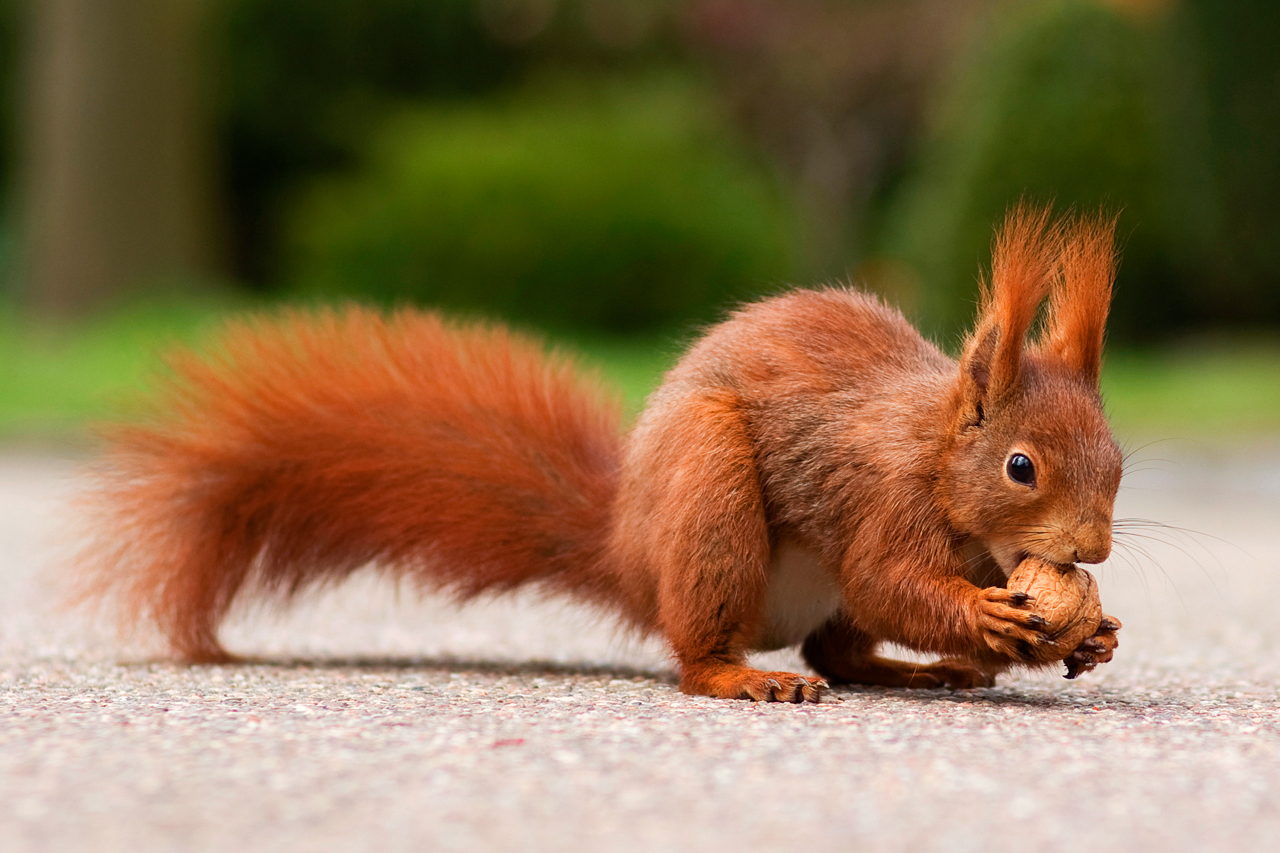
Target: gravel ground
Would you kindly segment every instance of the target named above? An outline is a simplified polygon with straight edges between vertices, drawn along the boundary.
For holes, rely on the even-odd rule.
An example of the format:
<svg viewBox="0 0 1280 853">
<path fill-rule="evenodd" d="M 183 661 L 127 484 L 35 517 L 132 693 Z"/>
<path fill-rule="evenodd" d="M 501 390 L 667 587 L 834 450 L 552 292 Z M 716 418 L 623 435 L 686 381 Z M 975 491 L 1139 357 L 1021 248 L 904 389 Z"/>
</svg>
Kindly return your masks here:
<svg viewBox="0 0 1280 853">
<path fill-rule="evenodd" d="M 71 463 L 47 456 L 0 455 L 0 850 L 179 850 L 591 850 L 816 849 L 1037 851 L 1280 849 L 1280 619 L 1280 444 L 1248 451 L 1183 450 L 1169 461 L 1150 460 L 1127 478 L 1118 515 L 1156 519 L 1197 532 L 1149 530 L 1098 572 L 1105 608 L 1126 623 L 1115 662 L 1072 683 L 1051 674 L 1016 677 L 997 688 L 967 692 L 843 690 L 815 706 L 760 705 L 681 696 L 660 647 L 628 641 L 580 610 L 526 599 L 454 610 L 361 578 L 282 617 L 258 613 L 230 627 L 230 646 L 254 657 L 250 665 L 183 668 L 116 640 L 105 629 L 56 610 L 46 568 L 64 535 Z M 791 653 L 775 653 L 769 666 L 800 666 Z"/>
</svg>

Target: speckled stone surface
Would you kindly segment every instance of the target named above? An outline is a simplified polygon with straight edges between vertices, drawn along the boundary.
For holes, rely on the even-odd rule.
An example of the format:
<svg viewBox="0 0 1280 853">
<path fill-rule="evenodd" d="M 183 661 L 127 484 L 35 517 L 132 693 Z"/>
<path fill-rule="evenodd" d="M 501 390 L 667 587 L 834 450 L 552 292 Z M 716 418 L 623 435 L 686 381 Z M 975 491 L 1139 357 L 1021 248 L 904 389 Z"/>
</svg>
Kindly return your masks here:
<svg viewBox="0 0 1280 853">
<path fill-rule="evenodd" d="M 1071 683 L 1053 674 L 1014 677 L 997 688 L 967 692 L 843 690 L 816 706 L 759 705 L 682 696 L 661 647 L 616 636 L 605 622 L 572 607 L 523 599 L 454 610 L 368 578 L 323 595 L 284 617 L 248 613 L 227 631 L 230 646 L 254 659 L 246 665 L 183 668 L 76 615 L 57 612 L 47 566 L 65 539 L 71 463 L 46 456 L 0 455 L 0 848 L 6 851 L 293 850 L 997 850 L 1280 850 L 1280 454 L 1274 447 L 1253 453 L 1192 451 L 1134 467 L 1117 515 L 1156 519 L 1197 532 L 1144 531 L 1098 572 L 1104 608 L 1125 622 L 1116 661 Z M 793 653 L 767 655 L 769 666 L 800 666 Z"/>
</svg>

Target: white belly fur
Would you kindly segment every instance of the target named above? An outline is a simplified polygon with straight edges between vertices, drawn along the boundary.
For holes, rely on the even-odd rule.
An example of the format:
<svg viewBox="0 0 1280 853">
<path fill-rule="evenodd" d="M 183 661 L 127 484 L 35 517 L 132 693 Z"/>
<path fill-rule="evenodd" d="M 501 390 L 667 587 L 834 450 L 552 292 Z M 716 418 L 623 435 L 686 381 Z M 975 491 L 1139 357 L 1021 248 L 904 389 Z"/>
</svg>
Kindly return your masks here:
<svg viewBox="0 0 1280 853">
<path fill-rule="evenodd" d="M 774 549 L 771 559 L 765 611 L 765 624 L 755 648 L 761 651 L 775 650 L 797 644 L 836 613 L 841 603 L 840 592 L 835 573 L 820 565 L 814 553 L 791 541 L 785 539 Z"/>
</svg>

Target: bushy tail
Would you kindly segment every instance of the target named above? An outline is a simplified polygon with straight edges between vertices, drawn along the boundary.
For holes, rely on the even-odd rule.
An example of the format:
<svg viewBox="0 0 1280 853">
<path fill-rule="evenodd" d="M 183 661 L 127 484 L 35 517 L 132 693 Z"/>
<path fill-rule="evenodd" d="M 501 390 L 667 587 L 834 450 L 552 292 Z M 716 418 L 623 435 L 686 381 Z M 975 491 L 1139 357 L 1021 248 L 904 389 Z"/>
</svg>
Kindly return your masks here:
<svg viewBox="0 0 1280 853">
<path fill-rule="evenodd" d="M 82 599 L 119 599 L 127 621 L 153 621 L 183 658 L 198 662 L 225 658 L 217 628 L 236 598 L 283 601 L 313 584 L 340 580 L 369 562 L 462 598 L 536 581 L 605 604 L 620 595 L 604 563 L 604 549 L 620 460 L 619 406 L 541 346 L 501 328 L 451 325 L 430 314 L 404 311 L 389 317 L 358 308 L 230 325 L 209 356 L 180 353 L 170 361 L 174 373 L 150 421 L 109 431 L 109 450 L 88 501 L 95 532 L 81 568 Z"/>
</svg>

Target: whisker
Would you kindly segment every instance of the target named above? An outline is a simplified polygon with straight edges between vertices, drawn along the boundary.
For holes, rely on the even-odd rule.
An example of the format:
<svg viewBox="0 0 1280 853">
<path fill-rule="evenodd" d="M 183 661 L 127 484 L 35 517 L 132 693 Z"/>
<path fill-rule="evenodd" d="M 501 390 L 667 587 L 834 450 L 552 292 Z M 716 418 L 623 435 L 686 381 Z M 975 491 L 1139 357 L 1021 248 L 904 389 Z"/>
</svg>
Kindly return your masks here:
<svg viewBox="0 0 1280 853">
<path fill-rule="evenodd" d="M 1143 590 L 1144 596 L 1148 606 L 1148 611 L 1153 611 L 1154 607 L 1149 584 L 1146 574 L 1141 563 L 1139 562 L 1131 555 L 1122 550 L 1113 550 L 1113 557 L 1120 559 L 1129 565 L 1139 580 Z"/>
<path fill-rule="evenodd" d="M 1199 441 L 1187 438 L 1169 437 L 1170 438 L 1155 439 L 1137 447 L 1132 448 L 1122 445 L 1122 459 L 1126 462 L 1136 454 L 1150 447 L 1160 444 L 1166 444 L 1176 442 L 1185 442 L 1196 445 L 1202 444 Z"/>
<path fill-rule="evenodd" d="M 1191 541 L 1195 543 L 1195 536 L 1210 539 L 1239 551 L 1243 555 L 1253 560 L 1259 559 L 1254 555 L 1235 543 L 1217 536 L 1193 529 L 1145 518 L 1124 518 L 1115 520 L 1113 526 L 1117 524 L 1131 525 L 1137 527 L 1149 527 L 1178 534 L 1186 537 Z M 1207 553 L 1211 553 L 1203 544 L 1196 542 L 1200 547 L 1205 549 Z"/>
<path fill-rule="evenodd" d="M 1116 544 L 1122 548 L 1116 554 L 1122 554 L 1124 548 L 1129 548 L 1143 558 L 1161 574 L 1168 588 L 1173 591 L 1183 611 L 1187 613 L 1191 612 L 1179 588 L 1162 564 L 1147 551 L 1131 542 L 1117 542 Z M 1140 569 L 1138 573 L 1150 606 L 1151 602 L 1151 592 L 1144 573 Z M 1221 591 L 1210 577 L 1209 580 L 1216 594 L 1222 596 Z"/>
<path fill-rule="evenodd" d="M 1139 539 L 1174 549 L 1180 553 L 1198 569 L 1221 596 L 1218 580 L 1206 567 L 1198 555 L 1204 555 L 1217 569 L 1216 575 L 1229 582 L 1230 575 L 1220 556 L 1199 539 L 1211 539 L 1234 548 L 1250 560 L 1257 562 L 1256 558 L 1243 549 L 1223 539 L 1192 530 L 1145 519 L 1125 519 L 1116 532 L 1117 536 L 1124 537 L 1131 541 Z"/>
</svg>

